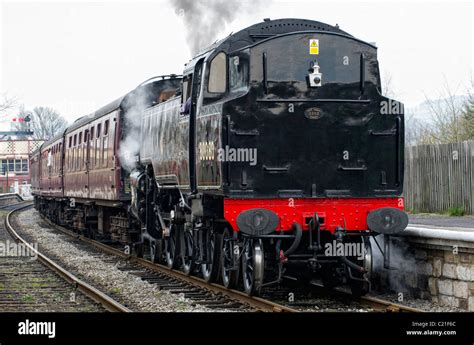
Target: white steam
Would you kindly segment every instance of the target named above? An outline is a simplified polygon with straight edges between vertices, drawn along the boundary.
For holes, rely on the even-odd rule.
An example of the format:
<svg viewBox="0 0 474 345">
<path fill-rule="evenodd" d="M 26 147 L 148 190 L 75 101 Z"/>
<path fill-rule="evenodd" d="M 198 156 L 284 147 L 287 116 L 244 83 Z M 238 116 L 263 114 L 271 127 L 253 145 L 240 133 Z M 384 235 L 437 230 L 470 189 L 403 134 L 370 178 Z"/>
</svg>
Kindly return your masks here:
<svg viewBox="0 0 474 345">
<path fill-rule="evenodd" d="M 377 282 L 381 285 L 380 287 L 383 291 L 387 288 L 394 292 L 410 292 L 410 288 L 402 277 L 406 274 L 416 274 L 417 263 L 410 249 L 409 244 L 405 242 L 403 238 L 392 238 L 390 249 L 390 265 L 391 269 L 384 268 L 384 259 L 382 254 L 372 238 L 371 239 L 373 258 L 373 272 Z M 377 242 L 384 251 L 384 236 L 377 236 Z"/>
<path fill-rule="evenodd" d="M 186 33 L 186 37 L 191 53 L 194 55 L 214 42 L 220 33 L 225 29 L 228 24 L 233 22 L 238 17 L 243 17 L 258 10 L 263 2 L 260 0 L 249 1 L 227 0 L 170 0 L 176 14 L 181 17 L 185 26 Z"/>
<path fill-rule="evenodd" d="M 125 113 L 123 131 L 125 135 L 119 146 L 119 158 L 122 167 L 128 171 L 132 171 L 137 165 L 140 149 L 142 143 L 141 138 L 142 134 L 141 127 L 143 114 L 146 108 L 150 105 L 149 102 L 150 96 L 146 87 L 140 87 L 134 90 L 124 106 Z"/>
</svg>

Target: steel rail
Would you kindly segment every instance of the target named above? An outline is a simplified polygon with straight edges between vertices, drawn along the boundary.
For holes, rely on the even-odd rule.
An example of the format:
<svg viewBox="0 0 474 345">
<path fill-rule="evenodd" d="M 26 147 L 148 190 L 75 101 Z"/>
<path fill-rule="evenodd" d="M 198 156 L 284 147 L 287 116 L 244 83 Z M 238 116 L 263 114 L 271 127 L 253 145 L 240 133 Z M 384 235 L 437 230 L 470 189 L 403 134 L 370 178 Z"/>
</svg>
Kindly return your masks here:
<svg viewBox="0 0 474 345">
<path fill-rule="evenodd" d="M 40 252 L 18 234 L 12 225 L 10 219 L 14 213 L 29 207 L 33 204 L 29 204 L 27 205 L 23 205 L 15 209 L 8 213 L 5 219 L 5 225 L 7 230 L 15 240 L 17 242 L 21 242 L 30 250 L 37 255 L 38 260 L 56 273 L 62 278 L 70 284 L 76 287 L 80 291 L 93 300 L 102 305 L 107 310 L 111 312 L 132 312 L 128 308 L 79 278 L 56 263 Z"/>
<path fill-rule="evenodd" d="M 407 306 L 378 298 L 370 296 L 362 296 L 360 299 L 363 304 L 374 307 L 376 309 L 383 310 L 387 312 L 400 312 L 417 313 L 421 313 L 426 311 L 412 307 Z"/>
<path fill-rule="evenodd" d="M 109 254 L 120 257 L 130 262 L 153 271 L 166 274 L 172 277 L 215 293 L 219 293 L 242 303 L 246 304 L 259 311 L 268 312 L 301 312 L 299 310 L 267 300 L 263 298 L 253 296 L 249 296 L 243 292 L 233 289 L 227 288 L 219 284 L 206 282 L 204 279 L 186 274 L 178 270 L 172 269 L 160 264 L 152 263 L 151 261 L 128 254 L 118 249 L 76 233 L 55 223 L 41 215 L 42 219 L 58 231 L 87 243 Z M 363 305 L 373 307 L 376 311 L 393 312 L 424 312 L 423 310 L 399 304 L 386 300 L 370 296 L 362 296 L 355 300 Z M 337 295 L 354 300 L 352 295 L 342 289 L 336 288 L 331 292 Z M 322 288 L 322 285 L 316 284 L 311 284 L 318 288 Z"/>
<path fill-rule="evenodd" d="M 426 312 L 420 309 L 392 302 L 393 301 L 386 300 L 371 296 L 360 296 L 359 298 L 355 298 L 350 292 L 345 290 L 341 288 L 335 288 L 330 292 L 334 295 L 344 298 L 349 298 L 354 300 L 365 306 L 372 307 L 375 311 L 392 312 L 398 312 L 419 313 Z M 316 283 L 310 284 L 324 292 L 324 286 L 320 284 Z"/>
<path fill-rule="evenodd" d="M 59 231 L 93 246 L 109 254 L 120 257 L 130 262 L 159 273 L 165 274 L 171 277 L 214 293 L 221 294 L 231 299 L 244 304 L 258 311 L 267 312 L 299 312 L 299 310 L 286 306 L 258 297 L 250 296 L 240 291 L 233 289 L 229 289 L 221 285 L 214 283 L 210 283 L 201 278 L 189 275 L 177 270 L 171 269 L 163 265 L 154 263 L 145 259 L 134 256 L 118 249 L 78 234 L 54 223 L 45 217 L 41 216 L 47 223 Z"/>
</svg>

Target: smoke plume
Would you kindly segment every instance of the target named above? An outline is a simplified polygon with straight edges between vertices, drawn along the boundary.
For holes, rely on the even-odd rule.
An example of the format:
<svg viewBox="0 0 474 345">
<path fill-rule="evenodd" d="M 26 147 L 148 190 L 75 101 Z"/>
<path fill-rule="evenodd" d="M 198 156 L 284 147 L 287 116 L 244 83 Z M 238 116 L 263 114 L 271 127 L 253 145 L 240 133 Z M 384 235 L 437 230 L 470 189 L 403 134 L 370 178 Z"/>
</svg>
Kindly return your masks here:
<svg viewBox="0 0 474 345">
<path fill-rule="evenodd" d="M 405 293 L 410 292 L 410 288 L 402 278 L 404 274 L 416 273 L 417 266 L 418 264 L 410 250 L 409 244 L 402 238 L 395 237 L 391 239 L 390 252 L 390 265 L 391 269 L 385 269 L 383 265 L 384 263 L 384 259 L 373 238 L 371 238 L 373 258 L 373 266 L 374 280 L 379 287 L 380 290 L 385 291 L 388 289 L 393 292 L 399 293 L 401 292 Z M 378 236 L 377 241 L 383 251 L 384 249 L 384 236 Z"/>
<path fill-rule="evenodd" d="M 150 104 L 150 94 L 145 87 L 139 87 L 133 91 L 131 95 L 127 97 L 127 99 L 124 105 L 125 112 L 124 125 L 124 129 L 125 137 L 120 141 L 119 157 L 121 166 L 128 171 L 132 171 L 137 166 L 138 158 L 142 142 L 141 139 L 142 134 L 141 131 L 141 121 L 145 110 Z"/>
<path fill-rule="evenodd" d="M 254 13 L 259 6 L 261 0 L 250 1 L 226 0 L 212 0 L 207 1 L 201 0 L 170 0 L 176 14 L 181 17 L 185 26 L 187 42 L 192 54 L 194 55 L 214 42 L 218 36 L 227 25 L 232 22 L 238 17 L 244 16 L 250 12 L 250 10 Z"/>
</svg>

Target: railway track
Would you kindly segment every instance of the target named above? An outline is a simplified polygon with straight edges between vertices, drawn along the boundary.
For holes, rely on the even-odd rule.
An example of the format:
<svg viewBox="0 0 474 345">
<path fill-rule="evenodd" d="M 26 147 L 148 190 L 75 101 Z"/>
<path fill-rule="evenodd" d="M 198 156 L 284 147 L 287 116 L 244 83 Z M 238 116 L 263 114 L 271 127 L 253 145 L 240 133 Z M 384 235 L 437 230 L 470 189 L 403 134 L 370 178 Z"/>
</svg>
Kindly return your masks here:
<svg viewBox="0 0 474 345">
<path fill-rule="evenodd" d="M 240 291 L 226 288 L 221 285 L 207 282 L 199 277 L 187 275 L 180 271 L 171 269 L 165 266 L 153 263 L 148 260 L 127 254 L 121 249 L 85 237 L 54 223 L 42 216 L 48 226 L 85 244 L 90 245 L 101 251 L 126 261 L 126 265 L 121 268 L 135 274 L 144 280 L 150 283 L 159 285 L 161 289 L 174 293 L 182 293 L 187 298 L 193 300 L 195 304 L 218 310 L 226 309 L 236 311 L 288 312 L 296 312 L 305 311 L 300 304 L 277 302 L 271 297 L 265 298 L 251 297 Z M 330 292 L 330 297 L 336 297 L 348 301 L 357 303 L 364 307 L 383 312 L 422 312 L 420 310 L 377 298 L 365 296 L 355 300 L 350 293 L 341 289 Z M 328 296 L 327 292 L 317 284 L 313 284 L 312 288 L 319 293 Z"/>
<path fill-rule="evenodd" d="M 46 274 L 53 272 L 64 280 L 67 284 L 59 284 L 55 280 L 51 286 L 40 286 L 47 295 L 59 289 L 66 289 L 67 285 L 72 286 L 74 290 L 77 290 L 103 307 L 105 310 L 113 312 L 131 312 L 128 308 L 118 302 L 89 284 L 80 279 L 73 274 L 50 259 L 40 252 L 33 246 L 20 236 L 12 224 L 11 219 L 12 215 L 16 212 L 32 206 L 32 203 L 23 203 L 12 209 L 6 216 L 4 223 L 6 229 L 16 244 L 22 244 L 31 253 L 33 253 L 41 264 L 35 261 L 30 263 L 30 265 L 24 265 L 24 261 L 20 266 L 21 272 L 11 273 L 17 275 L 28 274 L 30 279 L 42 277 Z M 24 299 L 24 303 L 34 298 L 34 296 L 29 299 Z M 17 304 L 17 308 L 25 305 Z M 33 306 L 38 307 L 36 303 Z M 14 294 L 13 290 L 10 295 Z M 16 307 L 14 302 L 13 307 Z"/>
<path fill-rule="evenodd" d="M 387 312 L 403 312 L 414 313 L 423 312 L 423 310 L 407 306 L 382 299 L 371 296 L 362 296 L 356 300 L 363 306 L 372 308 L 376 311 Z M 353 299 L 353 298 L 350 292 L 344 289 L 336 288 L 331 292 L 334 296 L 338 296 L 342 298 L 348 298 Z M 321 290 L 325 289 L 321 284 L 312 283 L 312 286 Z"/>
<path fill-rule="evenodd" d="M 31 201 L 20 201 L 20 202 L 7 205 L 0 206 L 0 210 L 10 211 L 15 209 L 24 205 L 30 205 L 31 203 Z"/>
<path fill-rule="evenodd" d="M 251 297 L 240 291 L 236 290 L 228 289 L 218 284 L 213 283 L 209 283 L 198 277 L 186 275 L 179 271 L 170 269 L 165 266 L 153 263 L 145 259 L 126 254 L 122 250 L 106 244 L 90 239 L 58 225 L 43 217 L 42 218 L 47 224 L 57 230 L 82 242 L 93 246 L 101 251 L 125 260 L 129 264 L 121 268 L 130 271 L 136 271 L 138 276 L 144 280 L 154 284 L 158 284 L 160 288 L 175 293 L 183 293 L 184 297 L 192 299 L 196 304 L 217 310 L 250 311 L 273 312 L 298 312 L 298 310 L 293 308 L 276 303 L 272 301 L 257 297 Z"/>
<path fill-rule="evenodd" d="M 312 281 L 309 285 L 301 285 L 299 282 L 292 279 L 287 279 L 285 284 L 283 284 L 278 287 L 264 291 L 263 297 L 269 299 L 275 300 L 280 303 L 304 312 L 332 312 L 337 311 L 352 312 L 396 312 L 413 313 L 424 312 L 423 310 L 400 304 L 387 300 L 368 295 L 357 298 L 353 296 L 350 290 L 342 287 L 337 287 L 331 290 L 327 290 L 322 284 L 316 281 Z M 293 299 L 289 302 L 289 296 Z"/>
</svg>

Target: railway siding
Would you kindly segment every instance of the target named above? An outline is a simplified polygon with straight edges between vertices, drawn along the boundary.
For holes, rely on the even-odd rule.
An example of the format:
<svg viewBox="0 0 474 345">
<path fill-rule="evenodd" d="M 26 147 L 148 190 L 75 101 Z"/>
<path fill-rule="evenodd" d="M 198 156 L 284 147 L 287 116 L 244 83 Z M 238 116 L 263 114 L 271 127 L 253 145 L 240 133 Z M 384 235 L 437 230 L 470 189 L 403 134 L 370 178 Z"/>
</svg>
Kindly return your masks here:
<svg viewBox="0 0 474 345">
<path fill-rule="evenodd" d="M 48 268 L 36 260 L 35 256 L 21 249 L 6 230 L 3 221 L 8 212 L 0 209 L 0 252 L 0 312 L 96 312 L 105 311 L 101 306 L 93 302 L 62 279 Z"/>
</svg>

